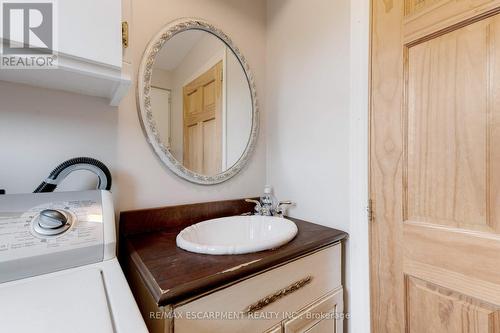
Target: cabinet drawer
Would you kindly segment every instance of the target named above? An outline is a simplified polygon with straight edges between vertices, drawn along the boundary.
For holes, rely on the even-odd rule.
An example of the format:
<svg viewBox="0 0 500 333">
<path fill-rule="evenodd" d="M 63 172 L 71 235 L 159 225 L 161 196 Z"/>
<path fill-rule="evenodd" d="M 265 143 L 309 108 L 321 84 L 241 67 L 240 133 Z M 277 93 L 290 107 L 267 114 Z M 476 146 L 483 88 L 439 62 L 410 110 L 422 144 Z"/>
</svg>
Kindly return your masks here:
<svg viewBox="0 0 500 333">
<path fill-rule="evenodd" d="M 337 244 L 330 247 L 253 277 L 178 307 L 174 307 L 175 315 L 174 325 L 176 333 L 189 332 L 262 332 L 283 320 L 291 317 L 293 312 L 298 310 L 337 288 L 341 285 L 341 245 Z"/>
<path fill-rule="evenodd" d="M 282 327 L 281 323 L 278 324 L 269 329 L 264 332 L 265 333 L 282 333 Z"/>
<path fill-rule="evenodd" d="M 297 316 L 283 323 L 284 333 L 343 333 L 343 317 L 341 315 L 343 311 L 343 292 L 342 288 L 339 288 L 310 305 L 297 314 Z"/>
</svg>

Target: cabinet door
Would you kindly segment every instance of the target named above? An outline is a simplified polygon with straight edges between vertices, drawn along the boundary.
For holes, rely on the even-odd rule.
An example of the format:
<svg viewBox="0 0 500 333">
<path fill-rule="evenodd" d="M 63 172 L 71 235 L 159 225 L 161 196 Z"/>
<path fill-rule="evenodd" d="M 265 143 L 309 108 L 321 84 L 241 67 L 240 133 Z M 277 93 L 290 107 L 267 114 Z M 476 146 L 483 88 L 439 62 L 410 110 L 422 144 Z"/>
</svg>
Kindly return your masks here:
<svg viewBox="0 0 500 333">
<path fill-rule="evenodd" d="M 122 1 L 116 0 L 110 0 L 106 1 L 98 0 L 88 0 L 84 1 L 74 0 L 57 1 L 55 9 L 58 14 L 58 46 L 57 51 L 64 55 L 85 59 L 117 68 L 121 68 L 122 64 L 122 46 L 121 31 Z"/>
<path fill-rule="evenodd" d="M 343 290 L 340 288 L 320 299 L 302 310 L 298 315 L 284 323 L 284 333 L 339 333 L 343 332 Z"/>
</svg>

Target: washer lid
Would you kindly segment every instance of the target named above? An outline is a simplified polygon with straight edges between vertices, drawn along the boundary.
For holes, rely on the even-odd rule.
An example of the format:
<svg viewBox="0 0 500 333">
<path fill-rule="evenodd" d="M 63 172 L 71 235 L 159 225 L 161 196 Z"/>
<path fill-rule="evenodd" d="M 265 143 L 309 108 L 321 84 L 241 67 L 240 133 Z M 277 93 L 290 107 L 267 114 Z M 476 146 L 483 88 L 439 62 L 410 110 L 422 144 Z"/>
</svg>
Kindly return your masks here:
<svg viewBox="0 0 500 333">
<path fill-rule="evenodd" d="M 96 332 L 114 332 L 111 311 L 101 270 L 94 268 L 90 268 L 74 272 L 48 276 L 46 275 L 8 283 L 0 284 L 0 311 L 2 319 L 0 323 L 0 332 L 17 332 L 21 333 L 44 332 L 59 333 L 76 332 L 80 333 Z"/>
</svg>

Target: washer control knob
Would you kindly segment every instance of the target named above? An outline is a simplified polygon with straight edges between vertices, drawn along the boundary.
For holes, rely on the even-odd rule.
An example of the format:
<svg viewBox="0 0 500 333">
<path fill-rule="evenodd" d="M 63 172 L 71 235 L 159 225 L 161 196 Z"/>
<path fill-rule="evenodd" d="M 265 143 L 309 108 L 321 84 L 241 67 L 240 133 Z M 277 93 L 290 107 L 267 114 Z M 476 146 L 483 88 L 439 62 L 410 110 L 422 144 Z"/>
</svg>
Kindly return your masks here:
<svg viewBox="0 0 500 333">
<path fill-rule="evenodd" d="M 59 210 L 50 209 L 46 209 L 42 211 L 41 210 L 38 222 L 39 226 L 44 229 L 57 229 L 65 226 L 68 222 L 67 216 Z"/>
</svg>

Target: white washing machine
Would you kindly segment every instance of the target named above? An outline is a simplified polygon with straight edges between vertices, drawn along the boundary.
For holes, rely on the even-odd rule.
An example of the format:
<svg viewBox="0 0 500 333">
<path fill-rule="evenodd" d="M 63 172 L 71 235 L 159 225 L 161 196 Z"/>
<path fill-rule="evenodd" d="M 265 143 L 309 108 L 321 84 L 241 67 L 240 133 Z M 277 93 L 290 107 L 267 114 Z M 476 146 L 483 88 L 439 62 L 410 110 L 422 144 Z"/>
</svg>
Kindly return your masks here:
<svg viewBox="0 0 500 333">
<path fill-rule="evenodd" d="M 108 191 L 97 191 L 63 192 L 11 195 L 0 195 L 0 331 L 9 333 L 34 332 L 66 333 L 70 332 L 93 333 L 103 332 L 134 333 L 148 332 L 116 257 L 116 241 L 114 212 L 111 195 Z"/>
</svg>

